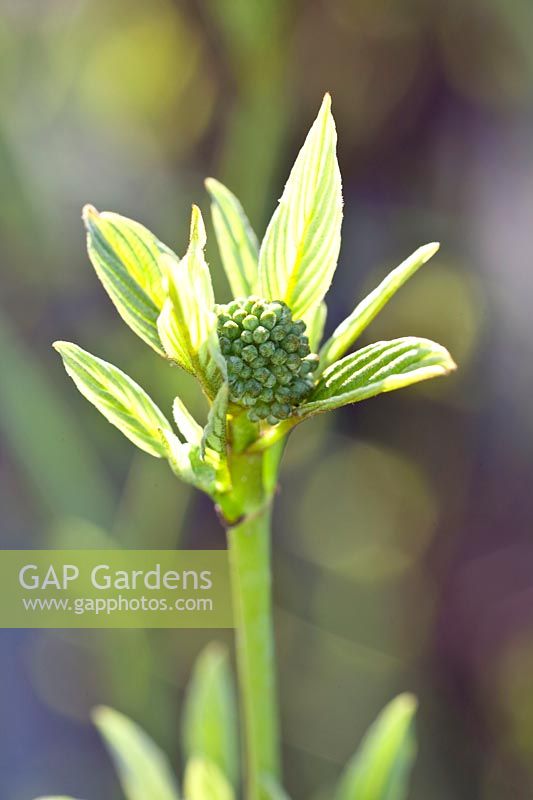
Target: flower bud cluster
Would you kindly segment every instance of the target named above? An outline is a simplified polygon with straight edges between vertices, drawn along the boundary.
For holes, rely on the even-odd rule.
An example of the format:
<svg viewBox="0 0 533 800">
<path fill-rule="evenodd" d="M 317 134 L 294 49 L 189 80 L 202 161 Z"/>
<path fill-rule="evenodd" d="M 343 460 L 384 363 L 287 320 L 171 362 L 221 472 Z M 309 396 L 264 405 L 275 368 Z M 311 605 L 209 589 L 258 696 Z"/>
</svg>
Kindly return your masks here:
<svg viewBox="0 0 533 800">
<path fill-rule="evenodd" d="M 310 354 L 308 338 L 304 334 L 307 325 L 302 321 L 293 321 L 290 309 L 283 301 L 269 302 L 253 296 L 245 299 L 238 299 L 216 308 L 218 320 L 217 329 L 221 350 L 227 364 L 231 401 L 248 409 L 248 417 L 255 422 L 266 420 L 271 426 L 289 417 L 294 409 L 308 397 L 313 387 L 313 373 L 318 365 L 318 356 Z"/>
</svg>

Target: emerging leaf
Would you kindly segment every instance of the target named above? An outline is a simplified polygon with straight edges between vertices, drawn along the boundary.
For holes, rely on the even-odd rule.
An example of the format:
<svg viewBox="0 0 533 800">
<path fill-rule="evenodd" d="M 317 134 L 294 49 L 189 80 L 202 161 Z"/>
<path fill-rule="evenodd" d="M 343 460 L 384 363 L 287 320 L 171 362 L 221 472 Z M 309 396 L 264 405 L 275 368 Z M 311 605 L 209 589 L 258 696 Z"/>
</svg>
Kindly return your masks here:
<svg viewBox="0 0 533 800">
<path fill-rule="evenodd" d="M 182 480 L 209 494 L 213 494 L 217 487 L 217 469 L 202 458 L 199 445 L 181 442 L 177 436 L 169 429 L 161 429 L 160 433 L 165 455 L 174 474 Z"/>
<path fill-rule="evenodd" d="M 160 429 L 170 429 L 170 424 L 157 406 L 142 388 L 121 370 L 109 363 L 92 355 L 76 345 L 68 342 L 55 342 L 54 347 L 61 355 L 66 370 L 83 396 L 90 402 L 116 427 L 129 439 L 141 449 L 156 457 L 167 456 L 160 434 Z"/>
<path fill-rule="evenodd" d="M 179 397 L 176 397 L 173 404 L 173 414 L 174 420 L 179 431 L 188 443 L 196 445 L 200 445 L 203 434 L 203 428 L 193 417 L 183 403 Z"/>
<path fill-rule="evenodd" d="M 234 800 L 234 793 L 229 783 L 220 770 L 214 763 L 206 759 L 195 757 L 188 762 L 185 773 L 184 786 L 184 794 L 187 800 Z"/>
<path fill-rule="evenodd" d="M 455 369 L 455 365 L 448 351 L 443 347 L 427 339 L 412 337 L 407 337 L 394 340 L 374 343 L 336 362 L 325 370 L 308 402 L 295 412 L 303 416 L 330 410 L 386 392 L 401 388 L 427 379 L 445 374 Z"/>
<path fill-rule="evenodd" d="M 214 339 L 212 333 L 216 323 L 214 311 L 214 296 L 209 269 L 204 257 L 204 249 L 206 241 L 205 229 L 200 210 L 194 205 L 191 220 L 190 243 L 186 254 L 181 261 L 168 256 L 163 256 L 162 261 L 166 274 L 168 295 L 158 322 L 159 334 L 167 355 L 185 369 L 197 376 L 207 394 L 211 397 L 215 394 L 213 385 L 218 373 L 218 367 L 212 353 Z"/>
<path fill-rule="evenodd" d="M 258 243 L 255 235 L 240 203 L 233 193 L 222 184 L 213 178 L 208 178 L 205 183 L 212 200 L 211 208 L 214 228 L 223 265 L 234 297 L 245 297 L 256 293 L 258 272 Z"/>
<path fill-rule="evenodd" d="M 330 108 L 332 99 L 326 94 L 318 115 L 295 162 L 279 204 L 268 227 L 260 250 L 259 265 L 261 294 L 265 299 L 285 301 L 292 311 L 294 318 L 308 320 L 308 316 L 322 300 L 331 283 L 338 259 L 342 218 L 342 201 L 341 178 L 336 156 L 336 130 Z"/>
<path fill-rule="evenodd" d="M 156 744 L 148 737 L 142 729 L 125 716 L 107 707 L 98 707 L 93 714 L 93 719 L 105 742 L 116 767 L 123 790 L 127 800 L 179 800 L 179 795 L 173 775 L 166 757 Z"/>
<path fill-rule="evenodd" d="M 327 366 L 345 354 L 359 336 L 404 283 L 439 250 L 439 243 L 431 243 L 418 248 L 413 254 L 392 271 L 388 275 L 365 299 L 358 304 L 354 310 L 336 329 L 320 350 L 320 363 L 322 368 Z"/>
<path fill-rule="evenodd" d="M 366 735 L 358 751 L 347 766 L 335 795 L 335 800 L 406 800 L 408 779 L 416 753 L 416 747 L 414 729 L 414 717 L 416 710 L 416 700 L 412 695 L 404 694 L 392 701 L 379 716 Z"/>
<path fill-rule="evenodd" d="M 230 667 L 226 650 L 215 644 L 210 644 L 202 652 L 196 662 L 191 682 L 188 688 L 184 713 L 183 736 L 185 755 L 187 760 L 195 756 L 203 757 L 216 764 L 235 788 L 238 780 L 238 745 L 236 704 Z"/>
<path fill-rule="evenodd" d="M 204 431 L 201 444 L 201 452 L 203 457 L 207 447 L 211 448 L 218 456 L 224 458 L 226 453 L 227 419 L 227 414 L 229 395 L 228 383 L 223 383 L 220 388 L 217 394 L 209 412 L 207 424 Z"/>
<path fill-rule="evenodd" d="M 164 355 L 157 329 L 157 319 L 164 302 L 163 278 L 159 265 L 160 255 L 172 252 L 143 226 L 129 219 L 110 212 L 99 213 L 94 207 L 87 205 L 83 211 L 83 218 L 87 231 L 88 254 L 98 276 L 122 318 L 130 328 L 157 352 Z"/>
</svg>

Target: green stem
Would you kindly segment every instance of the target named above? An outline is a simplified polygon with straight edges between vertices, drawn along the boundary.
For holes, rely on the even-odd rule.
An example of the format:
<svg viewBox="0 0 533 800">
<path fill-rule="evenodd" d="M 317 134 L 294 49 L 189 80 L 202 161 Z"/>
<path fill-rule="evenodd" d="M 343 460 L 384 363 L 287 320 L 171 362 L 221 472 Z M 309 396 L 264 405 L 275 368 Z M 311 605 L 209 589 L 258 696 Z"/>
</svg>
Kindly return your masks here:
<svg viewBox="0 0 533 800">
<path fill-rule="evenodd" d="M 272 616 L 271 577 L 271 501 L 279 457 L 271 452 L 258 454 L 232 453 L 230 461 L 233 489 L 222 509 L 226 516 L 235 522 L 228 528 L 228 543 L 233 603 L 235 620 L 238 675 L 247 768 L 246 772 L 247 800 L 260 800 L 263 776 L 271 776 L 279 780 L 280 766 L 279 739 Z"/>
</svg>

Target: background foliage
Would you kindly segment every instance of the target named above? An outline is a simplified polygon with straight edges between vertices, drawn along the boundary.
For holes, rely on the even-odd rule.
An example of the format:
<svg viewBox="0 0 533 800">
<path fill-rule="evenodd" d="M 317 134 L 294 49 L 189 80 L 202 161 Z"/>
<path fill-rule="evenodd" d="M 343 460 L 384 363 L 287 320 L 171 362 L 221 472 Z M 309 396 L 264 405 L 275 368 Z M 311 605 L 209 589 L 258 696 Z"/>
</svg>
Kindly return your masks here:
<svg viewBox="0 0 533 800">
<path fill-rule="evenodd" d="M 531 797 L 533 790 L 533 597 L 530 484 L 533 430 L 530 341 L 533 65 L 533 10 L 527 0 L 450 0 L 327 0 L 252 2 L 245 0 L 0 0 L 0 235 L 3 249 L 0 301 L 0 494 L 2 547 L 84 546 L 223 547 L 223 538 L 208 501 L 176 482 L 166 465 L 137 452 L 73 391 L 49 342 L 59 337 L 78 341 L 159 392 L 153 399 L 165 409 L 177 391 L 194 404 L 192 380 L 166 367 L 121 324 L 87 262 L 79 210 L 85 202 L 138 219 L 181 253 L 186 247 L 191 200 L 209 208 L 202 180 L 211 173 L 235 190 L 261 233 L 325 89 L 333 94 L 346 205 L 341 260 L 330 304 L 329 332 L 388 270 L 421 242 L 439 239 L 445 246 L 369 328 L 367 341 L 414 333 L 446 344 L 462 368 L 452 378 L 343 410 L 297 429 L 289 445 L 276 521 L 276 603 L 287 784 L 293 798 L 322 797 L 377 712 L 398 692 L 412 689 L 419 697 L 419 751 L 412 800 L 489 800 Z M 0 780 L 2 797 L 18 800 L 49 793 L 116 800 L 121 790 L 88 713 L 97 704 L 106 703 L 137 719 L 180 767 L 178 715 L 192 661 L 207 637 L 202 632 L 128 631 L 3 631 L 0 636 Z M 217 297 L 228 295 L 209 229 L 208 255 L 214 267 Z"/>
</svg>

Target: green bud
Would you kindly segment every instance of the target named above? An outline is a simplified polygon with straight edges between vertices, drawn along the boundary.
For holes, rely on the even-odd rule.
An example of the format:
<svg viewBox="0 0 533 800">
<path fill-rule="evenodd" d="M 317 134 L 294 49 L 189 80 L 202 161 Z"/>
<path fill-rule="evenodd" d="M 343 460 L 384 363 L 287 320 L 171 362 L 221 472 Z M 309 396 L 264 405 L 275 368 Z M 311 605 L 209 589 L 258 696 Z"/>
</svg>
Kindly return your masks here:
<svg viewBox="0 0 533 800">
<path fill-rule="evenodd" d="M 287 330 L 285 326 L 277 324 L 270 334 L 270 338 L 275 342 L 280 342 L 284 340 L 287 335 Z"/>
<path fill-rule="evenodd" d="M 250 362 L 254 360 L 254 359 L 258 357 L 258 349 L 253 345 L 251 344 L 244 347 L 242 351 L 242 357 L 245 361 Z"/>
<path fill-rule="evenodd" d="M 262 357 L 269 360 L 273 357 L 276 352 L 276 346 L 273 342 L 269 341 L 259 346 L 259 352 Z"/>
<path fill-rule="evenodd" d="M 256 344 L 261 344 L 265 343 L 269 339 L 270 333 L 266 328 L 260 325 L 253 331 L 253 339 Z"/>
<path fill-rule="evenodd" d="M 240 335 L 240 329 L 236 322 L 229 320 L 225 322 L 222 329 L 224 334 L 228 339 L 232 340 L 237 339 Z"/>
<path fill-rule="evenodd" d="M 252 378 L 246 382 L 245 393 L 249 396 L 255 398 L 259 397 L 260 393 L 261 393 L 262 387 L 261 383 L 253 378 Z"/>
<path fill-rule="evenodd" d="M 242 327 L 246 330 L 250 331 L 254 331 L 259 325 L 259 321 L 257 317 L 250 314 L 245 316 L 242 322 Z"/>
<path fill-rule="evenodd" d="M 291 333 L 287 335 L 281 343 L 282 346 L 287 352 L 292 353 L 297 352 L 300 345 L 299 339 L 296 335 Z"/>
<path fill-rule="evenodd" d="M 272 310 L 268 310 L 263 312 L 260 317 L 260 324 L 269 330 L 273 329 L 277 321 L 277 316 Z"/>
<path fill-rule="evenodd" d="M 219 340 L 221 351 L 223 355 L 228 355 L 231 351 L 232 346 L 232 342 L 227 337 L 221 336 Z"/>
<path fill-rule="evenodd" d="M 271 374 L 269 370 L 265 367 L 261 367 L 253 371 L 253 377 L 262 384 L 266 382 Z"/>
<path fill-rule="evenodd" d="M 230 373 L 237 374 L 241 372 L 244 366 L 243 361 L 239 357 L 235 356 L 229 356 L 227 359 L 228 369 Z"/>
</svg>

